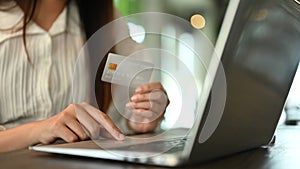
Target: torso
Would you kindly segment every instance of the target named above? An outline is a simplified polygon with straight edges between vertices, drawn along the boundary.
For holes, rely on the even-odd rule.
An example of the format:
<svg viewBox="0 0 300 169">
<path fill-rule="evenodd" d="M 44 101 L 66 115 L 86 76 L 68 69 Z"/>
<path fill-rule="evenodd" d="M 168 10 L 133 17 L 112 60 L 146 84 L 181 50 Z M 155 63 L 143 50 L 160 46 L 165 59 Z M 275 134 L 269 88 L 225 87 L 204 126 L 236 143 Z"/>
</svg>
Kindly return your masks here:
<svg viewBox="0 0 300 169">
<path fill-rule="evenodd" d="M 29 63 L 24 48 L 22 36 L 22 30 L 12 33 L 0 31 L 0 120 L 0 124 L 8 128 L 28 122 L 47 118 L 63 110 L 68 104 L 72 103 L 72 92 L 71 90 L 74 66 L 78 53 L 82 46 L 84 40 L 82 32 L 79 25 L 79 18 L 75 4 L 70 4 L 69 9 L 64 9 L 48 29 L 48 31 L 35 22 L 30 22 L 27 28 L 27 47 L 32 64 Z M 22 14 L 21 8 L 17 6 L 13 9 L 5 12 L 0 11 L 0 25 L 5 25 L 8 18 L 19 20 L 23 18 L 12 18 Z"/>
</svg>

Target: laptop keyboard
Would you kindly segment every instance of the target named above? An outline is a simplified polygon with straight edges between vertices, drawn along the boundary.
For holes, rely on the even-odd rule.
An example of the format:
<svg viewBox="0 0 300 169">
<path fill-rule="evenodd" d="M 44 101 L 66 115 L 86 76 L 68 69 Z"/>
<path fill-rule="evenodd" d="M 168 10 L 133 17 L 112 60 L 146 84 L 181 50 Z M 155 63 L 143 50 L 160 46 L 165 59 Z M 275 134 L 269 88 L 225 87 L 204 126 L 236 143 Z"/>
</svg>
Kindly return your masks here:
<svg viewBox="0 0 300 169">
<path fill-rule="evenodd" d="M 186 140 L 185 138 L 181 138 L 179 139 L 173 139 L 169 140 L 159 141 L 152 142 L 139 144 L 121 147 L 117 148 L 113 148 L 112 150 L 122 150 L 140 152 L 166 152 L 171 153 L 181 151 L 183 150 L 186 142 Z"/>
</svg>

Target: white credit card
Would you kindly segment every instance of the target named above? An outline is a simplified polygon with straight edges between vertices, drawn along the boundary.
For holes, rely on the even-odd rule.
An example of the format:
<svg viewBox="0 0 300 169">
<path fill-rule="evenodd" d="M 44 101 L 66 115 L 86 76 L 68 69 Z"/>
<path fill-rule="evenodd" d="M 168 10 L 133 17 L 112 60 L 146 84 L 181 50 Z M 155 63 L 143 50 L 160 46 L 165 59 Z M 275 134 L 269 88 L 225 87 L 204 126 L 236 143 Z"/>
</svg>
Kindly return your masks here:
<svg viewBox="0 0 300 169">
<path fill-rule="evenodd" d="M 101 80 L 109 83 L 116 84 L 124 86 L 135 87 L 139 86 L 143 84 L 149 83 L 150 78 L 152 73 L 154 64 L 146 61 L 138 60 L 138 58 L 125 57 L 125 56 L 109 53 L 102 75 Z"/>
</svg>

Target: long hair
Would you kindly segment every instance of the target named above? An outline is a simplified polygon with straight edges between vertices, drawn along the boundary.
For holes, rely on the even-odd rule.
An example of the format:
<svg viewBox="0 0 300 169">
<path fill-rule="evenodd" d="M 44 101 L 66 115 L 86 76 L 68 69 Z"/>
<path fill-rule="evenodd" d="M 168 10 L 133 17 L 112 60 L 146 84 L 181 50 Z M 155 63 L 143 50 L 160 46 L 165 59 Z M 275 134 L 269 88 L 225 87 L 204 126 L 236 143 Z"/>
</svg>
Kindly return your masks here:
<svg viewBox="0 0 300 169">
<path fill-rule="evenodd" d="M 113 20 L 113 4 L 112 0 L 76 0 L 78 6 L 81 19 L 81 20 L 83 24 L 87 39 L 92 36 L 95 32 L 103 26 Z"/>
<path fill-rule="evenodd" d="M 27 61 L 28 59 L 29 63 L 32 63 L 30 57 L 29 58 L 29 53 L 27 48 L 26 37 L 26 29 L 27 25 L 32 19 L 34 15 L 36 9 L 37 1 L 39 0 L 26 0 L 27 2 L 27 8 L 25 8 L 23 12 L 24 12 L 23 24 L 20 27 L 19 25 L 21 24 L 17 23 L 10 28 L 4 29 L 0 29 L 0 31 L 9 31 L 16 32 L 22 29 L 22 36 L 25 52 L 27 57 Z M 0 8 L 0 10 L 4 11 L 8 11 L 16 6 L 10 6 L 5 9 L 6 8 Z M 9 1 L 14 1 L 12 0 L 0 0 L 0 6 L 4 3 L 11 2 Z M 19 0 L 15 0 L 17 5 Z"/>
<path fill-rule="evenodd" d="M 112 0 L 76 0 L 78 6 L 81 19 L 86 35 L 87 39 L 89 38 L 98 30 L 103 26 L 113 20 L 113 4 Z M 105 111 L 108 109 L 111 99 L 111 95 L 110 91 L 111 91 L 110 85 L 101 81 L 101 75 L 103 71 L 105 63 L 105 58 L 100 65 L 96 76 L 95 85 L 95 93 L 98 105 L 101 110 Z M 88 50 L 92 51 L 92 49 Z M 111 38 L 113 39 L 112 35 Z"/>
</svg>

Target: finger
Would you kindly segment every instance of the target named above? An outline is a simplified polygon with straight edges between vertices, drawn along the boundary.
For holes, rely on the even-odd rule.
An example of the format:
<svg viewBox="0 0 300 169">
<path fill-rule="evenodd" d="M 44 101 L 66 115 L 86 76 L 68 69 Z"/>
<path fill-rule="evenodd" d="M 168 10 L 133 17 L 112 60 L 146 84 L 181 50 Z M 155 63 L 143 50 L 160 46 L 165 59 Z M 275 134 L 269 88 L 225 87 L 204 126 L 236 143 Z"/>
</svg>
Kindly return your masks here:
<svg viewBox="0 0 300 169">
<path fill-rule="evenodd" d="M 131 117 L 127 120 L 137 123 L 146 123 L 150 122 L 150 117 L 145 117 L 145 115 L 146 113 L 141 114 L 137 113 L 132 113 Z M 149 114 L 151 114 L 150 112 Z"/>
<path fill-rule="evenodd" d="M 144 94 L 136 94 L 131 97 L 131 101 L 136 102 L 140 102 L 149 101 L 150 99 L 150 93 L 146 93 Z"/>
<path fill-rule="evenodd" d="M 159 120 L 163 119 L 164 113 L 158 113 L 151 110 L 146 110 L 138 109 L 138 111 L 134 110 L 132 110 L 131 118 L 132 117 L 138 118 L 140 119 L 139 122 L 141 122 L 145 120 L 146 119 L 150 122 L 157 120 Z"/>
<path fill-rule="evenodd" d="M 83 126 L 87 131 L 89 136 L 93 139 L 97 139 L 99 137 L 100 131 L 100 126 L 98 122 L 91 116 L 90 115 L 86 110 L 79 105 L 75 105 L 75 110 L 77 117 L 78 120 Z"/>
<path fill-rule="evenodd" d="M 74 142 L 78 140 L 78 136 L 74 133 L 66 126 L 61 126 L 57 134 L 57 136 L 63 139 L 64 141 L 69 142 Z"/>
<path fill-rule="evenodd" d="M 153 113 L 152 117 L 156 118 L 165 112 L 165 106 L 161 104 L 154 102 L 140 102 L 136 103 L 134 102 L 130 102 L 126 104 L 126 108 L 133 112 L 139 113 L 142 114 L 146 112 L 147 111 L 153 112 Z M 145 116 L 148 117 L 150 116 Z"/>
<path fill-rule="evenodd" d="M 168 101 L 168 97 L 167 96 L 163 91 L 159 90 L 154 90 L 156 91 L 153 91 L 149 93 L 140 94 L 136 94 L 131 97 L 131 101 L 134 102 L 139 102 L 152 101 L 160 103 L 166 105 Z"/>
<path fill-rule="evenodd" d="M 81 124 L 79 121 L 80 125 L 84 131 L 86 133 L 87 137 L 85 140 L 89 138 L 90 138 L 88 129 L 82 124 Z"/>
<path fill-rule="evenodd" d="M 126 108 L 131 109 L 143 109 L 150 110 L 152 107 L 151 102 L 136 102 L 138 103 L 134 102 L 130 102 L 126 104 Z"/>
<path fill-rule="evenodd" d="M 161 104 L 156 102 L 150 102 L 151 104 L 151 108 L 149 110 L 155 113 L 154 114 L 153 116 L 155 117 L 155 118 L 159 116 L 163 115 L 166 109 L 165 104 Z"/>
<path fill-rule="evenodd" d="M 86 140 L 88 137 L 87 133 L 84 130 L 80 124 L 77 120 L 72 118 L 73 119 L 71 119 L 66 122 L 66 126 L 71 130 L 81 139 L 79 140 Z"/>
<path fill-rule="evenodd" d="M 107 138 L 108 138 L 112 139 L 113 137 L 105 128 L 101 127 L 100 130 L 100 136 Z"/>
<path fill-rule="evenodd" d="M 149 111 L 151 110 L 139 109 L 131 109 L 130 112 L 130 117 L 138 117 L 145 118 L 149 118 L 153 117 L 154 112 Z"/>
<path fill-rule="evenodd" d="M 166 93 L 161 90 L 157 90 L 152 92 L 149 94 L 149 100 L 160 103 L 164 105 L 166 105 L 167 101 L 168 103 L 168 98 L 166 94 Z"/>
<path fill-rule="evenodd" d="M 124 140 L 125 138 L 125 137 L 120 130 L 120 129 L 117 128 L 109 117 L 104 113 L 90 105 L 85 103 L 80 104 L 84 106 L 82 106 L 100 125 L 102 125 L 115 139 L 120 140 Z"/>
<path fill-rule="evenodd" d="M 152 83 L 148 83 L 140 86 L 134 91 L 137 93 L 141 93 L 139 94 L 145 93 L 152 92 L 150 91 L 157 90 L 164 90 L 163 87 L 160 82 L 154 82 Z"/>
</svg>

